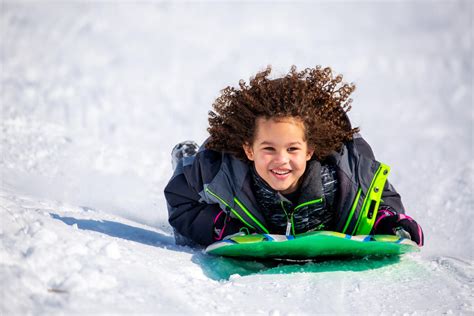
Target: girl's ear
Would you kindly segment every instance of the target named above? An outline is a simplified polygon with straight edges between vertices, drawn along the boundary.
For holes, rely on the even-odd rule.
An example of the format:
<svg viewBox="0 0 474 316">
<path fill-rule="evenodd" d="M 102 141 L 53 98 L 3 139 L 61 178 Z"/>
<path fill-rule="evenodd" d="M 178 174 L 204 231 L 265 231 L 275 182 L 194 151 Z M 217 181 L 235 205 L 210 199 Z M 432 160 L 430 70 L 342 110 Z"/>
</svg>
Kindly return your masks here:
<svg viewBox="0 0 474 316">
<path fill-rule="evenodd" d="M 306 161 L 309 161 L 312 157 L 314 153 L 314 148 L 312 148 L 308 147 L 306 158 Z"/>
<path fill-rule="evenodd" d="M 247 143 L 243 144 L 242 146 L 247 157 L 250 161 L 253 161 L 254 155 L 252 147 Z"/>
</svg>

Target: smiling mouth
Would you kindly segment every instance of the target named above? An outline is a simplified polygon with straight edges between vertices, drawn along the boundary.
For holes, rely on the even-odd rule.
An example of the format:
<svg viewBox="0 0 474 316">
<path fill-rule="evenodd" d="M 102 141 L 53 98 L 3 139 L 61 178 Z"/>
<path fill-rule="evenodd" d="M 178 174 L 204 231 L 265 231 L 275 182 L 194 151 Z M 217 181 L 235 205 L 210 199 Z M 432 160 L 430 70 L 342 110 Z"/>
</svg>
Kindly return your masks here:
<svg viewBox="0 0 474 316">
<path fill-rule="evenodd" d="M 281 176 L 289 174 L 292 171 L 290 170 L 271 170 L 271 171 L 273 174 Z"/>
</svg>

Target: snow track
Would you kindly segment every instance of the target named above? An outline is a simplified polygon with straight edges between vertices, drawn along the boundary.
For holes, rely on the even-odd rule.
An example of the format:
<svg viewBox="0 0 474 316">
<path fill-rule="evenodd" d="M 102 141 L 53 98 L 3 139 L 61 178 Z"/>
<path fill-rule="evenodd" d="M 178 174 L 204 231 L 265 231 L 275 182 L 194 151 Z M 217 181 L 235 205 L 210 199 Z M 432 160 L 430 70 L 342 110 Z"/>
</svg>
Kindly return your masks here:
<svg viewBox="0 0 474 316">
<path fill-rule="evenodd" d="M 108 214 L 65 205 L 56 202 L 3 193 L 1 198 L 2 206 L 0 213 L 2 224 L 0 256 L 3 258 L 0 273 L 3 286 L 1 290 L 2 300 L 0 307 L 7 314 L 26 314 L 32 311 L 39 314 L 68 313 L 100 314 L 106 311 L 120 314 L 137 313 L 217 313 L 268 314 L 289 313 L 306 314 L 323 313 L 327 314 L 382 313 L 393 311 L 400 313 L 472 313 L 472 283 L 474 272 L 472 263 L 449 257 L 424 258 L 418 255 L 405 256 L 399 261 L 378 264 L 363 260 L 347 264 L 328 262 L 295 265 L 291 274 L 281 274 L 278 267 L 242 276 L 236 273 L 222 278 L 209 273 L 210 260 L 198 250 L 174 246 L 173 238 L 167 232 Z"/>
</svg>

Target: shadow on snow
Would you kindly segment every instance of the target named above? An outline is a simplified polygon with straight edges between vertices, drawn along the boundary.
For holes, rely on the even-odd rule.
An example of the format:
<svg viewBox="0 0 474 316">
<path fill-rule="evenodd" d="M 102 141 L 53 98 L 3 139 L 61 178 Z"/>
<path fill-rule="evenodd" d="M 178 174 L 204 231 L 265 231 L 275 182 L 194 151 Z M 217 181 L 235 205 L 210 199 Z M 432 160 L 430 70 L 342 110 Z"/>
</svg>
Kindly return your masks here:
<svg viewBox="0 0 474 316">
<path fill-rule="evenodd" d="M 364 259 L 337 259 L 302 262 L 293 262 L 273 260 L 244 260 L 208 255 L 204 253 L 201 249 L 197 249 L 175 245 L 174 237 L 137 227 L 132 226 L 117 222 L 105 220 L 79 219 L 72 217 L 63 217 L 57 214 L 50 213 L 51 217 L 61 221 L 68 225 L 72 225 L 76 224 L 79 229 L 93 231 L 105 234 L 110 236 L 144 244 L 151 246 L 160 247 L 175 251 L 193 253 L 192 262 L 200 266 L 206 276 L 211 279 L 220 281 L 225 280 L 229 280 L 232 275 L 246 276 L 256 274 L 279 274 L 302 273 L 313 273 L 343 271 L 362 271 L 380 268 L 384 266 L 396 263 L 400 260 L 398 256 Z"/>
<path fill-rule="evenodd" d="M 344 258 L 322 259 L 310 261 L 291 261 L 267 260 L 247 260 L 212 256 L 201 253 L 195 254 L 192 258 L 193 262 L 200 265 L 205 275 L 214 280 L 229 280 L 232 275 L 236 275 L 245 276 L 255 274 L 280 274 L 303 273 L 317 273 L 326 272 L 349 271 L 357 272 L 376 269 L 399 262 L 400 258 L 397 256 L 364 258 Z"/>
<path fill-rule="evenodd" d="M 63 217 L 57 214 L 50 213 L 50 217 L 61 221 L 68 225 L 72 225 L 76 224 L 79 229 L 93 231 L 105 234 L 113 237 L 120 238 L 135 242 L 141 243 L 147 245 L 164 248 L 177 251 L 186 252 L 190 251 L 184 247 L 175 246 L 175 242 L 173 237 L 149 230 L 124 224 L 117 222 L 105 220 L 79 219 L 72 217 Z"/>
</svg>

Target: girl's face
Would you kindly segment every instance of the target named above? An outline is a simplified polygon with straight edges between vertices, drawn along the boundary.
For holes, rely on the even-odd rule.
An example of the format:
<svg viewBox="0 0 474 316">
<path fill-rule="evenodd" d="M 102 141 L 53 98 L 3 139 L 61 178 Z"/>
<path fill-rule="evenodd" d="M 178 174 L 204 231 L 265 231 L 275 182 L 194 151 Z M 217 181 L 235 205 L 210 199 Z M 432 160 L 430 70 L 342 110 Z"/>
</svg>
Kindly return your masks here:
<svg viewBox="0 0 474 316">
<path fill-rule="evenodd" d="M 306 163 L 311 157 L 315 150 L 309 149 L 304 136 L 305 132 L 303 121 L 290 117 L 285 118 L 273 119 L 258 118 L 256 121 L 255 135 L 253 144 L 249 145 L 243 145 L 244 150 L 248 159 L 254 162 L 257 173 L 275 190 L 285 194 L 291 193 L 297 190 L 300 179 L 304 173 L 306 168 Z"/>
</svg>

